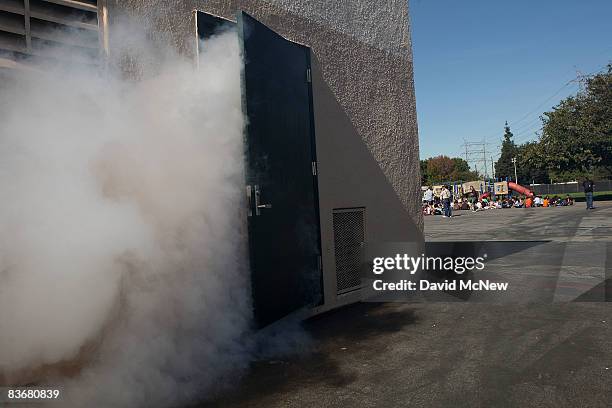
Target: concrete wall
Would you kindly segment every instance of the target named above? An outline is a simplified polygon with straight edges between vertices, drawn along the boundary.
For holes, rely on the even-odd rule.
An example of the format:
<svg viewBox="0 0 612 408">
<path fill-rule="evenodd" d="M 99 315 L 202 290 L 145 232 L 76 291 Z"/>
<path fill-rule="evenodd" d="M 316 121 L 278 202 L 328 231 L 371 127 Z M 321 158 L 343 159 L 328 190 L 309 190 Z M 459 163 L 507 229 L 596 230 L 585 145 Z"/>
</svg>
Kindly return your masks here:
<svg viewBox="0 0 612 408">
<path fill-rule="evenodd" d="M 420 210 L 420 181 L 417 125 L 407 0 L 267 0 L 211 0 L 207 1 L 107 0 L 110 23 L 110 53 L 114 52 L 112 23 L 124 14 L 149 21 L 153 36 L 172 44 L 184 55 L 195 55 L 195 21 L 192 11 L 196 9 L 233 20 L 237 9 L 244 10 L 288 39 L 311 47 L 313 55 L 313 96 L 319 172 L 320 205 L 326 306 L 353 301 L 355 295 L 337 298 L 335 294 L 335 262 L 333 248 L 332 208 L 366 207 L 368 241 L 405 241 L 422 239 L 423 220 Z"/>
</svg>

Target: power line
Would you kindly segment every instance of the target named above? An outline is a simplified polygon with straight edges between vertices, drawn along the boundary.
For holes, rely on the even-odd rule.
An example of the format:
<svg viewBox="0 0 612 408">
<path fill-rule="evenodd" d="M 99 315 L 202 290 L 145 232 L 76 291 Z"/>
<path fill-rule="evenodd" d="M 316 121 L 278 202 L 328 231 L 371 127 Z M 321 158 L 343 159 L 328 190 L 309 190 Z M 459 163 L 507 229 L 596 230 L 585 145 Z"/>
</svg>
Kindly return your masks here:
<svg viewBox="0 0 612 408">
<path fill-rule="evenodd" d="M 583 74 L 578 70 L 577 73 L 576 78 L 572 80 L 567 83 L 557 92 L 551 97 L 541 104 L 540 107 L 549 100 L 557 94 L 568 85 L 573 84 L 579 84 L 581 92 L 583 91 L 585 86 L 585 82 L 590 78 L 595 75 L 607 69 L 607 64 L 597 70 L 592 72 L 588 74 Z M 521 131 L 515 134 L 515 143 L 520 141 L 525 140 L 532 136 L 532 134 L 543 130 L 543 125 L 538 123 L 537 129 L 533 130 L 535 126 L 529 126 L 527 123 L 517 128 L 521 130 Z M 528 123 L 534 123 L 541 118 L 539 117 L 534 120 L 532 120 Z M 524 136 L 519 138 L 520 135 Z"/>
<path fill-rule="evenodd" d="M 513 134 L 515 143 L 529 138 L 543 130 L 543 126 L 540 121 L 542 117 L 538 116 L 517 127 L 513 126 L 522 122 L 534 113 L 538 112 L 542 106 L 543 106 L 569 86 L 579 84 L 583 84 L 591 77 L 607 69 L 609 62 L 598 69 L 588 74 L 577 73 L 575 78 L 567 82 L 554 93 L 536 107 L 521 117 L 517 120 L 510 123 L 516 133 Z M 469 165 L 471 158 L 475 167 L 486 162 L 486 157 L 481 160 L 480 155 L 484 149 L 486 153 L 486 138 L 481 142 L 466 142 L 464 138 L 461 153 L 464 154 Z M 496 144 L 492 150 L 499 150 L 503 144 Z M 496 135 L 491 137 L 498 140 L 502 139 Z M 476 149 L 473 153 L 470 149 L 470 145 Z M 485 173 L 488 171 L 485 165 Z M 476 160 L 472 157 L 476 155 Z"/>
<path fill-rule="evenodd" d="M 523 116 L 519 119 L 515 121 L 511 121 L 510 124 L 513 126 L 521 122 L 527 118 L 532 114 L 538 111 L 545 104 L 549 101 L 556 96 L 568 86 L 575 84 L 580 81 L 584 81 L 585 79 L 590 77 L 607 69 L 608 63 L 602 67 L 588 74 L 583 74 L 578 71 L 575 78 L 567 82 L 553 94 L 535 108 Z"/>
<path fill-rule="evenodd" d="M 543 126 L 539 126 L 539 128 L 533 130 L 525 134 L 520 138 L 515 139 L 515 143 L 517 142 L 521 142 L 526 140 L 533 136 L 533 134 L 538 134 L 536 133 L 543 130 Z"/>
<path fill-rule="evenodd" d="M 531 137 L 533 133 L 542 129 L 542 123 L 538 123 L 536 124 L 535 124 L 529 128 L 517 133 L 513 133 L 515 143 L 520 140 Z"/>
<path fill-rule="evenodd" d="M 549 101 L 556 96 L 568 86 L 572 84 L 574 80 L 571 80 L 566 83 L 553 94 L 535 108 L 525 115 L 518 120 L 514 121 L 509 122 L 513 126 L 522 121 L 528 117 L 532 114 L 539 111 L 539 109 L 543 106 Z"/>
<path fill-rule="evenodd" d="M 530 120 L 529 122 L 516 127 L 516 125 L 520 123 L 526 119 L 534 113 L 538 112 L 540 108 L 556 96 L 567 87 L 569 86 L 578 84 L 581 80 L 583 83 L 587 79 L 607 69 L 608 63 L 596 70 L 588 74 L 577 73 L 576 78 L 572 79 L 567 82 L 553 94 L 541 103 L 535 108 L 530 111 L 526 114 L 522 116 L 517 120 L 509 122 L 511 126 L 516 131 L 520 131 L 530 127 L 540 119 L 539 116 Z M 499 138 L 496 134 L 494 138 Z"/>
<path fill-rule="evenodd" d="M 539 116 L 538 116 L 533 119 L 517 127 L 513 127 L 512 129 L 513 133 L 516 132 L 521 132 L 525 129 L 532 127 L 533 127 L 534 124 L 540 124 L 541 117 Z"/>
</svg>

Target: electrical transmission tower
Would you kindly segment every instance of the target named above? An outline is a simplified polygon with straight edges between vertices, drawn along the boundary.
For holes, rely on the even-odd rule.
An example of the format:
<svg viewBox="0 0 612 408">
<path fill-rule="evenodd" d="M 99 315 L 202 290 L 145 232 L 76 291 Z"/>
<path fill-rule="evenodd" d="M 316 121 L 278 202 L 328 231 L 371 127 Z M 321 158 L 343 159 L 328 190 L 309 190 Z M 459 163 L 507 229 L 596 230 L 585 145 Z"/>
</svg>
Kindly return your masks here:
<svg viewBox="0 0 612 408">
<path fill-rule="evenodd" d="M 489 178 L 489 169 L 487 165 L 487 144 L 485 140 L 478 142 L 469 142 L 464 139 L 464 144 L 462 145 L 465 156 L 465 159 L 472 169 L 477 172 L 486 179 Z"/>
</svg>

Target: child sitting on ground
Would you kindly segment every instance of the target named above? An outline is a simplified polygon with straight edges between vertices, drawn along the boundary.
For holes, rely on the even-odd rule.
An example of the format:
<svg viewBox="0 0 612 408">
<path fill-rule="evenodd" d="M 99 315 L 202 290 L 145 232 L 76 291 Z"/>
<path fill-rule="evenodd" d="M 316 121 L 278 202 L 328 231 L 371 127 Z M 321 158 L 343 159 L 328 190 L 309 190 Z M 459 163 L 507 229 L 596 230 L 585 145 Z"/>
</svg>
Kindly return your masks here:
<svg viewBox="0 0 612 408">
<path fill-rule="evenodd" d="M 542 200 L 541 196 L 536 196 L 534 200 L 534 205 L 535 207 L 539 207 L 543 206 L 543 198 Z"/>
<path fill-rule="evenodd" d="M 442 215 L 443 213 L 442 204 L 438 202 L 439 203 L 434 204 L 434 208 L 433 209 L 434 215 Z"/>
</svg>

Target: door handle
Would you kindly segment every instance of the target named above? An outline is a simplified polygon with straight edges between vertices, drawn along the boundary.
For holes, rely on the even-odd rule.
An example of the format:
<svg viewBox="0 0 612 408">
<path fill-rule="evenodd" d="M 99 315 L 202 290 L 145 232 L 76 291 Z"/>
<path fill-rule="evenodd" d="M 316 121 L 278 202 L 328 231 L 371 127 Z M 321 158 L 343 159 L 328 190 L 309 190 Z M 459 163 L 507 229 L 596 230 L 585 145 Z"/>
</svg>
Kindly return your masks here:
<svg viewBox="0 0 612 408">
<path fill-rule="evenodd" d="M 268 203 L 269 204 L 261 204 L 261 190 L 259 185 L 254 185 L 255 207 L 255 215 L 257 216 L 261 215 L 261 209 L 271 209 L 272 205 Z"/>
</svg>

